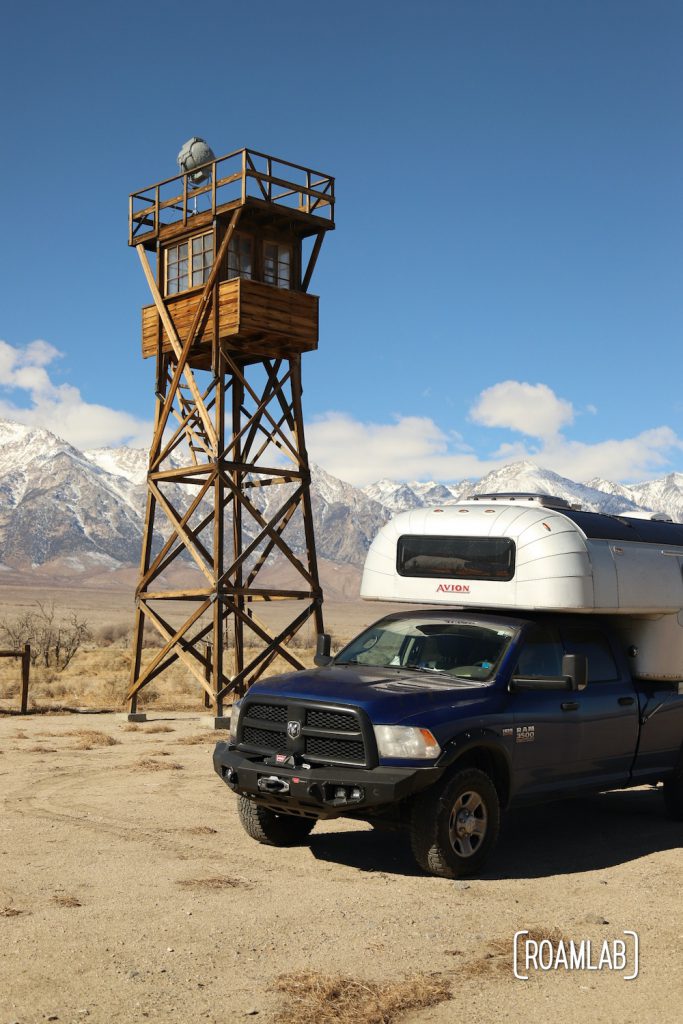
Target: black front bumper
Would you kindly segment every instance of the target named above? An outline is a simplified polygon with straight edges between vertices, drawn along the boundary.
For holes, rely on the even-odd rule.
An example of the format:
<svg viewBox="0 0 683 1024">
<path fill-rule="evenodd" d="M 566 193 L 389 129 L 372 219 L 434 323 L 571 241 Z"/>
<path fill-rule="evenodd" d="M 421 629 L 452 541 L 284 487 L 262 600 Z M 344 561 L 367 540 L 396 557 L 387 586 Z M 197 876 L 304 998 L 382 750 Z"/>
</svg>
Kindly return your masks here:
<svg viewBox="0 0 683 1024">
<path fill-rule="evenodd" d="M 332 818 L 347 815 L 371 815 L 374 810 L 385 809 L 430 786 L 443 774 L 444 769 L 434 767 L 410 768 L 379 767 L 368 769 L 341 766 L 295 767 L 266 764 L 264 758 L 257 755 L 246 755 L 225 742 L 218 742 L 213 757 L 215 771 L 236 794 L 246 796 L 260 805 L 279 812 L 318 818 Z M 343 800 L 337 793 L 342 789 L 346 792 Z M 359 791 L 360 796 L 354 795 L 353 790 Z"/>
</svg>

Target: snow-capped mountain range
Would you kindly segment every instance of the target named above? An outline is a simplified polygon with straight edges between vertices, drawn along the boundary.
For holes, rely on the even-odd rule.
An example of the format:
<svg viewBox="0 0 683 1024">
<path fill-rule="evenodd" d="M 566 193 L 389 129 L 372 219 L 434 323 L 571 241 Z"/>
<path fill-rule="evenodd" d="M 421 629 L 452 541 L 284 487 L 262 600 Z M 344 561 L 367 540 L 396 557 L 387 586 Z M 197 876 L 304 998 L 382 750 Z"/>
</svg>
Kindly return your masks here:
<svg viewBox="0 0 683 1024">
<path fill-rule="evenodd" d="M 478 480 L 463 480 L 457 483 L 415 482 L 406 483 L 382 480 L 363 488 L 364 493 L 393 513 L 430 505 L 453 503 L 475 494 L 517 492 L 543 493 L 562 498 L 587 510 L 612 514 L 628 511 L 646 511 L 664 513 L 677 522 L 683 522 L 683 473 L 672 473 L 659 479 L 637 484 L 624 484 L 596 478 L 584 484 L 573 481 L 541 467 L 530 461 L 518 461 L 491 472 Z"/>
<path fill-rule="evenodd" d="M 91 574 L 138 564 L 145 502 L 146 451 L 122 447 L 80 451 L 48 431 L 2 420 L 0 424 L 0 568 L 24 571 L 53 565 L 61 572 Z M 476 481 L 465 480 L 454 483 L 381 481 L 359 489 L 332 476 L 319 467 L 312 467 L 312 499 L 318 556 L 339 565 L 361 566 L 370 542 L 381 525 L 397 512 L 428 505 L 449 504 L 476 493 L 523 491 L 552 494 L 589 510 L 612 514 L 641 510 L 667 513 L 675 521 L 683 522 L 683 474 L 673 473 L 656 480 L 629 485 L 596 479 L 582 485 L 529 462 L 512 463 Z M 275 497 L 269 488 L 256 488 L 254 498 L 265 515 Z M 305 547 L 301 529 L 293 519 L 288 539 L 295 550 Z"/>
<path fill-rule="evenodd" d="M 0 424 L 0 569 L 28 570 L 54 563 L 56 572 L 78 573 L 139 563 L 146 492 L 147 452 L 126 447 L 80 451 L 49 431 L 2 420 Z M 354 487 L 316 468 L 313 472 L 312 495 L 316 536 L 320 556 L 338 564 L 360 565 L 373 536 L 389 516 L 387 510 Z M 257 488 L 251 498 L 265 516 L 279 497 L 272 488 Z M 295 550 L 305 549 L 302 527 L 294 518 L 286 538 Z M 171 484 L 164 491 L 181 509 L 188 490 Z M 250 538 L 249 523 L 245 523 L 245 537 Z"/>
</svg>

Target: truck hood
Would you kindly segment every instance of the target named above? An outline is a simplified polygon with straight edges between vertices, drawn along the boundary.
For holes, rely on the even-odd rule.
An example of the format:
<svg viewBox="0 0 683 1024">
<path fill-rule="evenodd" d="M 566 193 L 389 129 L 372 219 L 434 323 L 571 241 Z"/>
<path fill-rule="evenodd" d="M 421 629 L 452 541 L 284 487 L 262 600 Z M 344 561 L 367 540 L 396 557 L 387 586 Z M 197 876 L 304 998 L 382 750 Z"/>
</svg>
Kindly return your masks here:
<svg viewBox="0 0 683 1024">
<path fill-rule="evenodd" d="M 453 680 L 442 675 L 425 672 L 402 672 L 395 669 L 370 668 L 359 666 L 333 666 L 289 673 L 257 683 L 249 690 L 249 695 L 326 702 L 337 705 L 353 705 L 364 709 L 374 724 L 399 724 L 417 714 L 422 721 L 427 713 L 445 707 L 457 708 L 463 716 L 478 715 L 484 706 L 498 705 L 501 694 L 494 684 Z"/>
</svg>

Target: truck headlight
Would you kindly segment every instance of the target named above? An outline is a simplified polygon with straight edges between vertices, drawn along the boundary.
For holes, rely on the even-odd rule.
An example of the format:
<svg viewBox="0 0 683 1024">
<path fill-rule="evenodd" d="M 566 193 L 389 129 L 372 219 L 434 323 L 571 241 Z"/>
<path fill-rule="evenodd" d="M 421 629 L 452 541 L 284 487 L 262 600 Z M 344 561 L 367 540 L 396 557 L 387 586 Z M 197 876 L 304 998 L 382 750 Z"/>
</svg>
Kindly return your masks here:
<svg viewBox="0 0 683 1024">
<path fill-rule="evenodd" d="M 433 734 L 427 729 L 414 727 L 399 726 L 375 725 L 374 730 L 380 757 L 412 759 L 436 759 L 442 751 Z"/>
<path fill-rule="evenodd" d="M 230 720 L 229 741 L 232 745 L 237 745 L 237 733 L 242 703 L 241 700 L 233 704 L 231 708 Z"/>
</svg>

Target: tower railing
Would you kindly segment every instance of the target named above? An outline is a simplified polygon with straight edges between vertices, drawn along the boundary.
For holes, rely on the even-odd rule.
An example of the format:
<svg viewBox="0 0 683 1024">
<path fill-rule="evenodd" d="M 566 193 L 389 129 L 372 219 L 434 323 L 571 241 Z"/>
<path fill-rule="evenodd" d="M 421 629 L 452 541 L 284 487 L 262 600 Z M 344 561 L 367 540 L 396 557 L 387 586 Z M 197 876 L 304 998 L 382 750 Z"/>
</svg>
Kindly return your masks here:
<svg viewBox="0 0 683 1024">
<path fill-rule="evenodd" d="M 250 199 L 283 206 L 334 223 L 334 178 L 320 172 L 246 148 L 215 159 L 202 166 L 209 176 L 207 181 L 195 186 L 190 178 L 197 168 L 157 183 L 129 196 L 129 245 L 135 245 L 155 240 L 163 228 L 179 224 L 186 226 L 199 214 L 215 215 L 223 209 L 245 202 Z"/>
</svg>

